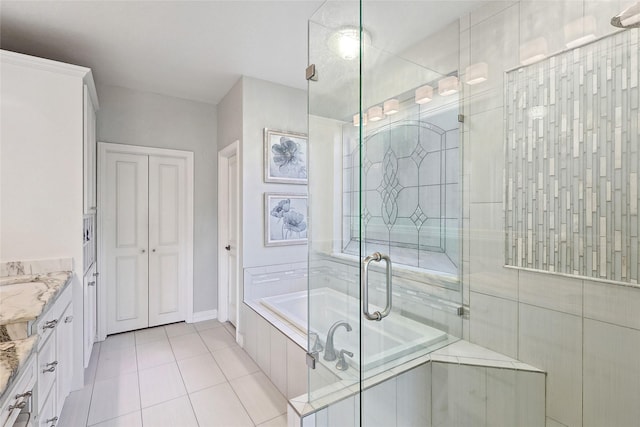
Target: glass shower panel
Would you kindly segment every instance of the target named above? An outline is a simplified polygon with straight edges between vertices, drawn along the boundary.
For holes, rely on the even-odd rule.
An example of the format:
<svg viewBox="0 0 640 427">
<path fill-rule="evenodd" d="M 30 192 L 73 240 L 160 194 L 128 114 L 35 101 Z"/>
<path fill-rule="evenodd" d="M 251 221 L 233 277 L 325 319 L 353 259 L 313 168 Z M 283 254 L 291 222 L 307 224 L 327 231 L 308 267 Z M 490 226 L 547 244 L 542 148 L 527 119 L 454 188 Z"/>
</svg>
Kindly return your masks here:
<svg viewBox="0 0 640 427">
<path fill-rule="evenodd" d="M 360 258 L 374 257 L 368 268 L 367 286 L 369 311 L 384 313 L 383 308 L 391 306 L 390 314 L 380 320 L 362 319 L 361 375 L 364 380 L 379 378 L 391 369 L 401 369 L 408 363 L 462 337 L 462 318 L 458 313 L 462 300 L 459 232 L 462 215 L 460 178 L 461 174 L 457 47 L 459 30 L 457 16 L 453 15 L 445 27 L 434 33 L 434 27 L 424 25 L 424 17 L 434 13 L 441 4 L 430 2 L 403 2 L 402 7 L 392 2 L 362 1 L 362 29 L 367 36 L 362 56 L 361 87 L 361 110 L 367 121 L 360 129 L 361 204 L 360 209 Z M 362 410 L 363 425 L 375 422 L 369 411 Z M 369 400 L 366 393 L 362 397 L 362 408 L 368 407 Z M 387 401 L 373 402 L 374 406 L 385 405 Z M 393 271 L 388 281 L 388 263 Z M 355 253 L 352 243 L 346 249 Z"/>
<path fill-rule="evenodd" d="M 342 257 L 342 229 L 356 227 L 359 219 L 353 208 L 357 208 L 359 201 L 358 186 L 346 193 L 342 194 L 343 183 L 358 180 L 358 172 L 353 168 L 352 147 L 357 146 L 358 138 L 343 140 L 343 127 L 352 125 L 352 115 L 358 111 L 359 79 L 357 28 L 359 21 L 359 4 L 355 2 L 325 2 L 309 20 L 309 64 L 315 65 L 315 75 L 308 84 L 309 104 L 309 208 L 310 226 L 309 249 L 308 350 L 315 356 L 315 367 L 308 370 L 309 390 L 309 402 L 318 408 L 341 400 L 347 416 L 340 420 L 341 424 L 357 424 L 360 378 L 358 366 L 360 345 L 359 266 L 357 259 Z M 342 217 L 343 210 L 351 214 Z"/>
<path fill-rule="evenodd" d="M 586 335 L 561 318 L 576 318 L 571 306 L 584 299 L 582 293 L 563 296 L 549 289 L 586 288 L 588 282 L 611 288 L 636 286 L 640 277 L 638 191 L 640 184 L 639 124 L 640 34 L 637 28 L 620 29 L 611 25 L 611 18 L 634 1 L 459 1 L 385 2 L 365 0 L 358 2 L 326 2 L 309 22 L 310 63 L 316 64 L 318 80 L 309 83 L 310 175 L 309 346 L 318 350 L 316 369 L 310 370 L 310 401 L 316 409 L 340 400 L 339 409 L 328 411 L 327 425 L 544 425 L 546 415 L 566 425 L 579 424 L 582 418 L 602 421 L 617 416 L 618 410 L 595 411 L 586 399 L 605 400 L 616 393 L 613 386 L 576 389 L 574 395 L 585 399 L 565 402 L 566 367 L 565 359 L 583 353 Z M 492 351 L 484 362 L 443 358 L 417 381 L 441 392 L 425 397 L 424 407 L 406 411 L 412 377 L 403 375 L 428 355 L 461 336 Z M 504 369 L 515 359 L 547 372 L 540 396 L 519 369 Z M 578 369 L 575 373 L 576 385 L 591 380 Z M 325 361 L 326 347 L 338 353 L 335 360 Z M 350 422 L 332 418 L 338 412 L 348 415 Z M 566 308 L 554 298 L 566 298 Z"/>
</svg>

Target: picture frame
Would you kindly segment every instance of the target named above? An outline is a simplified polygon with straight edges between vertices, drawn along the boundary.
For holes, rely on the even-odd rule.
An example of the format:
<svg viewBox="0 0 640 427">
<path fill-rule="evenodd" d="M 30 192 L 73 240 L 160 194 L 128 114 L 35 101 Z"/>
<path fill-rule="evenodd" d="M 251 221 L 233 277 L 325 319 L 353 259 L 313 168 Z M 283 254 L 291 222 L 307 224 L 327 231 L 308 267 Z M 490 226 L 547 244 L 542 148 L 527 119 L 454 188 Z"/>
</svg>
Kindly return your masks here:
<svg viewBox="0 0 640 427">
<path fill-rule="evenodd" d="M 265 193 L 264 198 L 264 214 L 265 218 L 264 229 L 264 244 L 266 247 L 275 246 L 296 245 L 307 244 L 308 240 L 308 197 L 306 194 L 288 193 Z"/>
<path fill-rule="evenodd" d="M 308 138 L 306 134 L 264 128 L 264 181 L 268 183 L 282 183 L 306 185 L 308 181 L 307 169 L 308 159 Z"/>
</svg>

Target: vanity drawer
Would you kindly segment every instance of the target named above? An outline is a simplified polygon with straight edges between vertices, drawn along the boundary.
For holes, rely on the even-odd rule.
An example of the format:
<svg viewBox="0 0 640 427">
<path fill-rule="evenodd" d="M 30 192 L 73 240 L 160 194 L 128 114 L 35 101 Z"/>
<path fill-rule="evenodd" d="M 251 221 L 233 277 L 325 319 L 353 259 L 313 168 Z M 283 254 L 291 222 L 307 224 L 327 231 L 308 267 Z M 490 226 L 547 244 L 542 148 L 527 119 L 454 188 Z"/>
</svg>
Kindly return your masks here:
<svg viewBox="0 0 640 427">
<path fill-rule="evenodd" d="M 22 369 L 21 377 L 14 384 L 6 393 L 5 399 L 0 410 L 0 426 L 12 426 L 14 422 L 22 410 L 34 412 L 31 406 L 32 398 L 36 382 L 36 370 L 35 356 L 31 356 Z"/>
<path fill-rule="evenodd" d="M 53 388 L 43 404 L 38 416 L 38 420 L 37 427 L 53 427 L 57 424 L 58 418 L 56 414 L 56 409 L 55 405 L 56 397 L 56 392 L 55 388 Z"/>
<path fill-rule="evenodd" d="M 69 284 L 63 292 L 54 303 L 41 317 L 37 322 L 37 334 L 41 337 L 38 346 L 38 352 L 40 349 L 48 339 L 51 334 L 55 329 L 60 321 L 60 317 L 72 299 L 72 286 Z"/>
<path fill-rule="evenodd" d="M 41 413 L 44 402 L 44 396 L 48 396 L 56 379 L 56 373 L 58 362 L 56 355 L 56 343 L 55 336 L 50 336 L 42 346 L 38 353 L 37 373 L 38 405 L 39 413 Z"/>
</svg>

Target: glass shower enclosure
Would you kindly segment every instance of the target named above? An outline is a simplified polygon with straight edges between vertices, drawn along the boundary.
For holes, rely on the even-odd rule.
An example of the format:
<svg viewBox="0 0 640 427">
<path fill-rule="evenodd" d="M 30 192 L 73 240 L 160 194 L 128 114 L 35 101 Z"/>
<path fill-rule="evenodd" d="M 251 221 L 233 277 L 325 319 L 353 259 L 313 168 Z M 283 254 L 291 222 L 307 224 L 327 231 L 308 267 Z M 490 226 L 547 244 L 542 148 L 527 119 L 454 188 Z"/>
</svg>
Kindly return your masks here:
<svg viewBox="0 0 640 427">
<path fill-rule="evenodd" d="M 614 393 L 600 386 L 609 376 L 601 360 L 635 360 L 636 355 L 610 354 L 602 343 L 611 318 L 594 311 L 587 316 L 587 298 L 602 292 L 634 291 L 640 282 L 639 205 L 640 168 L 639 91 L 640 3 L 626 0 L 490 1 L 359 1 L 325 1 L 309 20 L 309 233 L 308 363 L 308 403 L 313 409 L 332 408 L 316 425 L 417 425 L 400 421 L 404 413 L 419 410 L 404 404 L 409 382 L 431 388 L 437 377 L 399 377 L 454 347 L 471 346 L 465 339 L 495 352 L 491 357 L 519 368 L 500 372 L 510 384 L 490 408 L 489 394 L 501 382 L 486 369 L 479 380 L 457 378 L 449 368 L 450 378 L 438 378 L 450 391 L 433 391 L 423 425 L 544 425 L 546 417 L 564 425 L 588 425 L 587 420 L 609 420 L 626 413 L 616 401 L 601 405 Z M 529 404 L 538 398 L 521 388 L 519 372 L 523 361 L 542 372 L 540 404 L 533 415 L 504 399 L 516 397 Z M 457 406 L 454 383 L 468 384 L 467 407 Z M 383 421 L 388 413 L 398 414 L 390 423 Z M 619 327 L 638 325 L 625 319 Z"/>
<path fill-rule="evenodd" d="M 359 410 L 366 405 L 366 394 L 360 394 L 369 387 L 427 360 L 429 353 L 461 338 L 464 312 L 461 281 L 462 169 L 457 52 L 437 58 L 419 58 L 423 49 L 438 40 L 426 40 L 422 21 L 410 17 L 428 14 L 433 7 L 432 2 L 412 3 L 408 10 L 397 9 L 392 2 L 327 2 L 309 20 L 309 134 L 310 138 L 309 201 L 310 210 L 308 327 L 310 352 L 315 360 L 315 367 L 309 370 L 309 401 L 318 408 L 340 401 L 353 415 L 354 424 L 367 424 L 371 412 Z M 438 95 L 438 81 L 449 81 L 449 88 Z M 411 27 L 399 29 L 396 22 L 405 22 Z M 457 23 L 448 32 L 458 34 Z"/>
</svg>

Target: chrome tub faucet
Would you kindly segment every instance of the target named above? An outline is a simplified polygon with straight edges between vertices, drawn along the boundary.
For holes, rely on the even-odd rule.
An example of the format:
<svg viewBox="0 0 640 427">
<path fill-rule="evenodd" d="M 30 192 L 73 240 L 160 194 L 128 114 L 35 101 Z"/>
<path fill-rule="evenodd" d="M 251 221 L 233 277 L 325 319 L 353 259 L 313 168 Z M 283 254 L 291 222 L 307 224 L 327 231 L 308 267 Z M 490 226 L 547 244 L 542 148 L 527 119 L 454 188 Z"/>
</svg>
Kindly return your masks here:
<svg viewBox="0 0 640 427">
<path fill-rule="evenodd" d="M 345 321 L 338 321 L 332 325 L 327 334 L 323 359 L 327 361 L 331 361 L 336 360 L 337 357 L 334 345 L 334 335 L 336 331 L 339 327 L 344 326 L 347 331 L 351 331 L 352 327 Z"/>
</svg>

